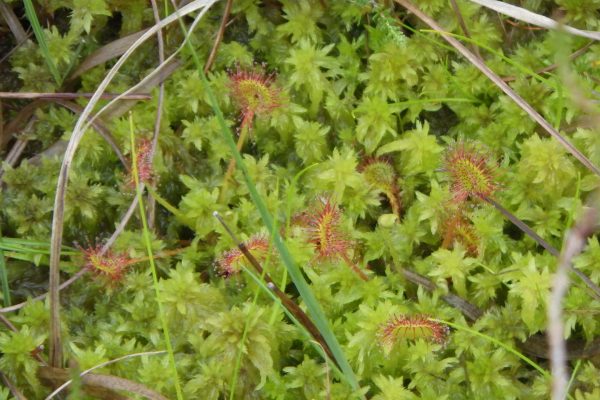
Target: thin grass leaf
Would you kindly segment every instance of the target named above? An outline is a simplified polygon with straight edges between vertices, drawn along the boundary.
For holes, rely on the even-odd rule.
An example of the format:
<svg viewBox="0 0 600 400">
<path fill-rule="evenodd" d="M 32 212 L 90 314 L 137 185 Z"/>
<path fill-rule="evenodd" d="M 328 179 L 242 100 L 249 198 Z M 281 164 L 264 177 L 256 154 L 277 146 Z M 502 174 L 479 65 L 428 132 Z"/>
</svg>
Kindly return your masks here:
<svg viewBox="0 0 600 400">
<path fill-rule="evenodd" d="M 54 79 L 58 86 L 62 86 L 62 79 L 58 70 L 51 57 L 43 29 L 41 27 L 31 0 L 24 0 L 25 13 L 30 23 L 36 37 L 39 46 L 48 67 Z"/>
<path fill-rule="evenodd" d="M 5 259 L 3 250 L 0 250 L 0 278 L 2 287 L 3 297 L 3 303 L 4 307 L 10 306 L 11 302 L 10 291 L 8 281 Z"/>
<path fill-rule="evenodd" d="M 235 390 L 241 365 L 241 361 L 243 356 L 243 345 L 247 336 L 247 332 L 249 327 L 250 315 L 245 324 L 241 344 L 238 350 L 233 378 L 230 387 L 230 395 L 229 400 L 234 400 L 235 396 Z M 264 281 L 266 271 L 266 267 L 268 267 L 273 253 L 272 250 L 272 239 L 269 243 L 269 247 L 267 251 L 267 256 L 264 262 L 265 268 L 260 278 Z M 255 291 L 252 303 L 252 311 L 256 305 L 258 298 L 260 286 L 255 289 Z M 278 180 L 276 185 L 277 191 L 276 196 L 279 197 L 279 182 Z M 273 314 L 269 322 L 271 326 L 274 322 L 273 316 L 274 318 L 275 312 Z M 276 310 L 277 305 L 273 304 L 273 311 Z M 273 232 L 270 233 L 271 239 L 273 236 Z M 276 225 L 273 229 L 277 229 Z"/>
<path fill-rule="evenodd" d="M 582 361 L 581 359 L 578 359 L 572 371 L 567 387 L 567 393 L 571 391 L 570 390 L 573 384 L 578 372 L 579 372 L 579 368 L 581 367 Z"/>
</svg>

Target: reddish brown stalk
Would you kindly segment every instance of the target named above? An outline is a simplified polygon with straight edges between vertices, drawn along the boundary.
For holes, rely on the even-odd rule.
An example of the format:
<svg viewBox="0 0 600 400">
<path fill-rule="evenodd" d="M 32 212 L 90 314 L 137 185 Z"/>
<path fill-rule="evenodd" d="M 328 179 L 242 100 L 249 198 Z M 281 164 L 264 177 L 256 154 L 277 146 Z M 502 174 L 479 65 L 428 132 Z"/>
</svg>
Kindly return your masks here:
<svg viewBox="0 0 600 400">
<path fill-rule="evenodd" d="M 309 241 L 314 247 L 316 253 L 315 260 L 328 260 L 333 261 L 342 259 L 361 279 L 368 281 L 368 276 L 348 257 L 348 252 L 352 244 L 351 240 L 347 236 L 341 229 L 341 211 L 335 202 L 328 198 L 318 198 L 319 204 L 315 207 L 314 211 L 306 217 L 309 235 Z"/>
<path fill-rule="evenodd" d="M 348 266 L 364 281 L 368 281 L 369 279 L 367 275 L 360 268 L 349 258 L 347 254 L 343 253 L 342 252 L 341 257 Z"/>
<path fill-rule="evenodd" d="M 219 47 L 222 41 L 227 24 L 231 11 L 233 0 L 227 0 L 223 14 L 220 26 L 212 48 L 204 68 L 204 72 L 205 74 L 209 71 L 213 64 Z"/>
</svg>

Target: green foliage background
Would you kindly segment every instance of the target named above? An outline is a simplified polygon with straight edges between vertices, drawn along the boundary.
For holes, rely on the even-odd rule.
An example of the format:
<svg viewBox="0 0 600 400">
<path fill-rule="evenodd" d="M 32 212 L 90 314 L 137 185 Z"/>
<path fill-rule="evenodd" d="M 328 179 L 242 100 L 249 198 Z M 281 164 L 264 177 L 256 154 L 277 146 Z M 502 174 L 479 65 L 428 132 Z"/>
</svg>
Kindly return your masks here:
<svg viewBox="0 0 600 400">
<path fill-rule="evenodd" d="M 235 361 L 242 349 L 235 399 L 353 399 L 365 394 L 374 399 L 547 399 L 550 381 L 504 349 L 464 331 L 453 331 L 446 347 L 422 341 L 399 343 L 387 357 L 376 340 L 380 325 L 396 314 L 426 314 L 467 326 L 465 316 L 440 298 L 448 292 L 458 294 L 486 312 L 472 327 L 513 347 L 546 330 L 546 302 L 557 260 L 523 235 L 490 206 L 475 202 L 466 212 L 479 239 L 478 256 L 470 255 L 460 243 L 449 249 L 441 247 L 444 220 L 451 196 L 446 176 L 440 170 L 445 148 L 459 139 L 482 142 L 498 162 L 501 189 L 495 197 L 558 249 L 568 228 L 581 213 L 586 196 L 599 182 L 476 69 L 445 44 L 438 35 L 401 27 L 423 28 L 411 15 L 387 2 L 294 0 L 268 1 L 234 0 L 231 20 L 208 79 L 231 128 L 240 125 L 239 111 L 230 97 L 228 71 L 261 63 L 276 74 L 276 83 L 286 101 L 269 116 L 256 118 L 250 142 L 243 149 L 244 162 L 271 212 L 284 227 L 291 215 L 305 211 L 317 196 L 327 194 L 342 206 L 344 225 L 355 242 L 351 255 L 374 272 L 365 283 L 342 263 L 311 263 L 314 253 L 300 235 L 290 237 L 287 244 L 306 275 L 364 390 L 360 394 L 338 379 L 306 339 L 264 293 L 253 302 L 258 286 L 244 273 L 225 280 L 215 272 L 215 260 L 234 244 L 211 214 L 216 209 L 243 239 L 264 231 L 240 172 L 222 194 L 222 178 L 231 157 L 190 56 L 182 55 L 181 65 L 165 84 L 164 111 L 154 165 L 158 193 L 178 209 L 176 217 L 158 206 L 154 251 L 186 247 L 178 256 L 158 260 L 161 290 L 172 335 L 176 363 L 186 398 L 230 399 Z M 496 51 L 480 50 L 487 64 L 499 75 L 516 77 L 509 84 L 594 162 L 600 165 L 600 133 L 556 70 L 541 77 L 524 74 L 521 67 L 537 71 L 586 44 L 586 40 L 509 24 L 501 17 L 467 1 L 457 1 L 474 41 Z M 76 361 L 80 370 L 126 354 L 165 348 L 149 267 L 142 263 L 132 266 L 123 281 L 114 286 L 87 276 L 62 293 L 66 358 Z M 68 138 L 78 116 L 49 102 L 38 109 L 24 160 L 15 169 L 5 165 L 0 196 L 3 236 L 48 242 L 60 156 L 45 156 L 49 147 Z M 86 245 L 109 235 L 133 199 L 124 170 L 114 152 L 95 131 L 85 134 L 73 165 L 66 204 L 65 242 Z M 44 30 L 52 60 L 65 77 L 89 54 L 103 45 L 154 23 L 147 0 L 52 0 L 35 2 L 38 13 L 52 21 Z M 43 398 L 49 391 L 36 380 L 37 363 L 28 353 L 47 340 L 48 310 L 44 302 L 34 302 L 8 316 L 19 332 L 0 331 L 0 368 L 30 398 Z M 565 337 L 590 342 L 600 335 L 600 302 L 592 297 L 581 282 L 576 280 L 565 301 Z M 15 90 L 52 92 L 59 90 L 36 43 L 30 40 L 9 57 L 12 72 L 18 79 Z M 99 370 L 136 381 L 175 398 L 166 355 L 127 360 Z M 20 301 L 40 293 L 47 276 L 47 256 L 8 255 L 7 263 L 13 300 Z M 386 155 L 397 171 L 403 211 L 399 222 L 385 217 L 392 212 L 379 189 L 370 185 L 358 168 L 367 156 Z M 560 9 L 568 25 L 598 31 L 600 2 L 592 0 L 526 0 L 520 5 L 547 16 Z M 109 92 L 120 93 L 142 79 L 157 62 L 157 47 L 153 41 L 134 54 L 109 87 Z M 600 45 L 595 44 L 569 64 L 581 93 L 598 93 Z M 571 393 L 578 400 L 600 398 L 598 355 L 582 362 Z M 213 8 L 192 36 L 199 55 L 208 55 L 223 12 L 223 2 Z M 153 100 L 139 102 L 131 109 L 137 138 L 152 137 L 158 90 L 152 91 Z M 422 0 L 417 5 L 452 33 L 463 34 L 446 0 Z M 135 258 L 145 256 L 140 222 L 134 218 L 113 248 Z M 600 285 L 600 244 L 595 236 L 574 265 Z M 93 92 L 113 60 L 69 83 L 71 91 Z M 104 120 L 123 152 L 129 154 L 129 121 L 125 116 Z M 433 280 L 440 288 L 431 294 L 404 279 L 398 268 L 409 268 Z M 174 25 L 165 35 L 167 54 L 181 44 L 182 32 Z M 64 257 L 64 279 L 84 266 L 81 256 Z M 278 283 L 283 279 L 283 266 L 272 256 L 266 268 Z M 5 109 L 5 121 L 19 109 Z M 303 175 L 292 185 L 295 175 L 312 165 Z M 5 389 L 0 398 L 11 398 Z"/>
</svg>

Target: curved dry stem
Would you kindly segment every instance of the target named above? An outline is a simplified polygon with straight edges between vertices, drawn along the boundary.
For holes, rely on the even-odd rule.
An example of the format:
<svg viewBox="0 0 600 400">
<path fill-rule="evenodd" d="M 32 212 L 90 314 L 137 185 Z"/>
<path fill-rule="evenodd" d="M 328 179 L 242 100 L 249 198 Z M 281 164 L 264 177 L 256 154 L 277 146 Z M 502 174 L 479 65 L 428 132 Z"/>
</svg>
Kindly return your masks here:
<svg viewBox="0 0 600 400">
<path fill-rule="evenodd" d="M 154 355 L 163 354 L 167 351 L 152 351 L 150 352 L 145 352 L 130 354 L 107 361 L 99 364 L 80 373 L 79 376 L 81 378 L 93 371 L 100 368 L 113 364 L 122 360 L 143 356 L 150 356 Z M 137 391 L 135 392 L 146 396 L 150 395 L 154 397 L 148 397 L 146 398 L 163 399 L 167 399 L 159 394 L 145 387 L 136 385 L 135 388 L 143 388 L 143 392 Z M 50 400 L 70 385 L 73 381 L 73 379 L 69 379 L 55 390 L 49 395 L 44 400 Z M 129 389 L 132 390 L 131 386 Z"/>
<path fill-rule="evenodd" d="M 86 130 L 100 113 L 122 96 L 131 92 L 133 87 L 115 99 L 93 116 L 90 116 L 99 99 L 125 62 L 135 50 L 163 27 L 178 20 L 183 16 L 198 10 L 201 10 L 194 23 L 198 22 L 215 0 L 197 0 L 188 4 L 149 29 L 136 40 L 126 52 L 122 55 L 99 85 L 91 99 L 82 112 L 74 128 L 66 150 L 58 177 L 57 188 L 55 197 L 50 252 L 49 294 L 50 304 L 50 323 L 49 342 L 50 366 L 57 367 L 62 364 L 62 345 L 60 323 L 59 287 L 60 281 L 59 269 L 62 240 L 66 191 L 70 168 L 77 148 Z"/>
<path fill-rule="evenodd" d="M 490 9 L 502 14 L 526 23 L 546 29 L 555 30 L 561 29 L 572 35 L 580 36 L 595 40 L 600 40 L 600 32 L 585 30 L 581 30 L 562 23 L 540 14 L 535 13 L 524 8 L 496 0 L 469 0 L 472 2 Z"/>
<path fill-rule="evenodd" d="M 452 36 L 446 33 L 440 25 L 424 13 L 408 0 L 393 0 L 418 17 L 422 21 L 436 31 L 450 44 L 455 48 L 496 85 L 548 133 L 557 140 L 561 145 L 587 168 L 595 174 L 600 176 L 600 169 L 594 164 L 574 146 L 557 131 L 532 107 L 519 95 L 513 90 L 495 73 L 480 59 Z"/>
</svg>

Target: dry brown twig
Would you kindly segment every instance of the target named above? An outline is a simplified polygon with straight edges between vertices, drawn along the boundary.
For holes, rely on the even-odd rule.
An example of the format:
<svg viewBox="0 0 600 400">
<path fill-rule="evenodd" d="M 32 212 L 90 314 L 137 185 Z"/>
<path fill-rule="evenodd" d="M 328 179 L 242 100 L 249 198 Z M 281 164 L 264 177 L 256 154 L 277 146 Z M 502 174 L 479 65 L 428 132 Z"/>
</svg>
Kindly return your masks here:
<svg viewBox="0 0 600 400">
<path fill-rule="evenodd" d="M 84 384 L 97 386 L 108 389 L 116 389 L 129 391 L 145 397 L 152 400 L 166 400 L 167 398 L 139 383 L 114 376 L 108 375 L 98 375 L 90 373 L 97 369 L 105 367 L 123 360 L 136 357 L 157 355 L 166 353 L 166 351 L 152 351 L 146 352 L 130 354 L 107 361 L 97 365 L 82 372 L 79 375 Z M 60 380 L 64 382 L 49 395 L 44 400 L 50 400 L 56 396 L 70 385 L 73 380 L 67 370 L 49 369 L 40 372 L 51 380 Z"/>
<path fill-rule="evenodd" d="M 222 41 L 229 17 L 232 8 L 233 0 L 227 0 L 218 32 L 207 60 L 204 69 L 205 74 L 209 71 L 213 64 L 216 57 L 219 46 Z"/>
<path fill-rule="evenodd" d="M 4 19 L 16 40 L 17 43 L 23 43 L 28 39 L 28 35 L 22 26 L 18 18 L 12 9 L 7 2 L 1 1 L 0 4 L 0 14 Z"/>
</svg>

